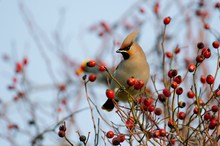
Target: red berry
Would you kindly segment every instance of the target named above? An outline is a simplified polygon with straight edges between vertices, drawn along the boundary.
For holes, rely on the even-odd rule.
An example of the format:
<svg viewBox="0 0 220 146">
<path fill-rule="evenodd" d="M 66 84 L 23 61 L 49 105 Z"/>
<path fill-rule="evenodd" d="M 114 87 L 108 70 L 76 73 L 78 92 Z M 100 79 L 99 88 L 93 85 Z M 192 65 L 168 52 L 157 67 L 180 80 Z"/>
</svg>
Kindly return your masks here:
<svg viewBox="0 0 220 146">
<path fill-rule="evenodd" d="M 18 91 L 17 96 L 22 98 L 23 97 L 25 96 L 25 92 L 21 91 Z"/>
<path fill-rule="evenodd" d="M 64 131 L 65 133 L 66 129 L 66 126 L 65 125 L 61 125 L 59 128 L 60 131 Z"/>
<path fill-rule="evenodd" d="M 168 77 L 172 78 L 174 76 L 172 74 L 173 70 L 171 70 L 173 69 L 169 70 L 168 75 Z"/>
<path fill-rule="evenodd" d="M 134 89 L 138 90 L 141 89 L 144 85 L 144 84 L 143 80 L 137 80 L 134 85 Z"/>
<path fill-rule="evenodd" d="M 209 48 L 203 48 L 202 53 L 202 55 L 206 58 L 210 58 L 211 54 L 211 52 Z"/>
<path fill-rule="evenodd" d="M 206 76 L 204 75 L 203 74 L 200 78 L 201 83 L 205 84 L 206 82 Z"/>
<path fill-rule="evenodd" d="M 201 16 L 201 10 L 196 10 L 196 14 L 197 16 Z"/>
<path fill-rule="evenodd" d="M 203 55 L 199 55 L 196 57 L 196 61 L 199 63 L 202 63 L 204 60 L 205 59 Z"/>
<path fill-rule="evenodd" d="M 209 16 L 209 15 L 208 11 L 203 10 L 202 12 L 201 10 L 201 16 L 203 19 Z"/>
<path fill-rule="evenodd" d="M 174 53 L 177 54 L 180 52 L 180 48 L 178 46 L 176 49 L 175 47 Z"/>
<path fill-rule="evenodd" d="M 140 13 L 143 13 L 141 14 L 145 13 L 145 9 L 142 7 L 140 8 L 139 9 Z"/>
<path fill-rule="evenodd" d="M 98 69 L 101 73 L 102 72 L 106 71 L 105 66 L 104 65 L 100 65 Z"/>
<path fill-rule="evenodd" d="M 211 109 L 213 113 L 214 112 L 218 112 L 218 106 L 217 105 L 213 105 Z"/>
<path fill-rule="evenodd" d="M 16 65 L 16 69 L 15 69 L 17 73 L 19 73 L 23 71 L 23 64 L 19 62 L 17 62 Z"/>
<path fill-rule="evenodd" d="M 173 69 L 172 72 L 172 77 L 175 77 L 178 73 L 179 72 L 175 69 Z"/>
<path fill-rule="evenodd" d="M 15 85 L 17 82 L 17 78 L 15 77 L 13 77 L 12 80 Z"/>
<path fill-rule="evenodd" d="M 182 78 L 179 74 L 178 76 L 176 76 L 173 80 L 178 84 L 180 84 L 182 82 Z"/>
<path fill-rule="evenodd" d="M 170 97 L 171 93 L 170 93 L 169 89 L 165 88 L 164 90 L 163 88 L 163 93 L 166 97 Z"/>
<path fill-rule="evenodd" d="M 86 67 L 86 65 L 85 64 L 81 64 L 79 70 L 84 71 L 85 71 Z"/>
<path fill-rule="evenodd" d="M 205 23 L 204 26 L 204 28 L 208 30 L 209 28 L 210 30 L 210 25 L 207 23 Z"/>
<path fill-rule="evenodd" d="M 58 107 L 57 110 L 57 112 L 60 112 L 58 113 L 62 112 L 62 108 L 60 107 Z"/>
<path fill-rule="evenodd" d="M 215 80 L 213 76 L 212 75 L 208 75 L 206 78 L 206 82 L 209 84 L 213 84 Z"/>
<path fill-rule="evenodd" d="M 165 54 L 167 58 L 172 58 L 173 57 L 173 53 L 171 52 L 166 52 Z"/>
<path fill-rule="evenodd" d="M 19 128 L 17 124 L 11 123 L 12 124 L 8 124 L 7 127 L 9 129 L 18 129 Z"/>
<path fill-rule="evenodd" d="M 61 91 L 65 91 L 66 89 L 66 85 L 64 84 L 62 84 L 58 86 L 59 90 Z"/>
<path fill-rule="evenodd" d="M 212 45 L 215 49 L 219 48 L 220 44 L 219 45 L 219 41 L 214 41 L 212 44 Z"/>
<path fill-rule="evenodd" d="M 108 26 L 110 25 L 106 23 L 108 22 L 103 21 L 102 20 L 101 25 L 104 29 L 106 32 L 110 32 L 111 30 L 110 26 Z"/>
<path fill-rule="evenodd" d="M 196 106 L 193 111 L 195 113 L 193 114 L 198 114 L 199 110 L 200 109 Z"/>
<path fill-rule="evenodd" d="M 89 81 L 94 82 L 96 79 L 96 75 L 95 74 L 91 74 L 89 77 Z"/>
<path fill-rule="evenodd" d="M 204 47 L 202 50 L 201 54 L 203 55 L 203 53 L 209 49 L 208 47 Z"/>
<path fill-rule="evenodd" d="M 216 8 L 220 8 L 220 2 L 216 2 L 215 7 Z"/>
<path fill-rule="evenodd" d="M 171 145 L 175 145 L 175 139 L 173 137 L 170 142 Z"/>
<path fill-rule="evenodd" d="M 166 130 L 164 129 L 160 129 L 159 132 L 161 137 L 165 137 L 166 135 Z"/>
<path fill-rule="evenodd" d="M 156 4 L 155 2 L 154 9 L 154 13 L 157 14 L 159 13 L 159 9 L 160 7 L 158 1 Z"/>
<path fill-rule="evenodd" d="M 25 57 L 23 59 L 23 65 L 27 65 L 28 63 L 28 59 L 29 58 Z"/>
<path fill-rule="evenodd" d="M 166 98 L 164 94 L 158 94 L 158 98 L 161 102 L 165 102 L 166 100 Z"/>
<path fill-rule="evenodd" d="M 151 132 L 151 134 L 154 138 L 158 138 L 160 135 L 160 134 L 159 130 L 155 130 Z"/>
<path fill-rule="evenodd" d="M 212 115 L 210 120 L 214 120 L 213 119 L 217 121 L 218 121 L 218 116 L 214 115 Z"/>
<path fill-rule="evenodd" d="M 214 92 L 216 97 L 220 97 L 220 89 L 216 89 Z"/>
<path fill-rule="evenodd" d="M 113 138 L 114 136 L 114 132 L 112 131 L 108 131 L 106 135 L 107 138 Z"/>
<path fill-rule="evenodd" d="M 104 31 L 102 31 L 98 33 L 99 38 L 100 37 L 104 36 L 105 32 L 104 34 Z"/>
<path fill-rule="evenodd" d="M 204 120 L 208 121 L 209 120 L 211 119 L 211 116 L 209 112 L 206 112 L 204 115 Z"/>
<path fill-rule="evenodd" d="M 61 102 L 63 105 L 67 105 L 67 98 L 64 97 L 61 101 Z"/>
<path fill-rule="evenodd" d="M 162 114 L 162 109 L 160 108 L 155 108 L 154 112 L 156 116 L 157 115 L 158 116 Z"/>
<path fill-rule="evenodd" d="M 58 136 L 62 138 L 65 137 L 65 131 L 61 130 L 58 132 Z"/>
<path fill-rule="evenodd" d="M 185 112 L 179 112 L 178 114 L 178 118 L 182 120 L 185 119 L 186 115 Z"/>
<path fill-rule="evenodd" d="M 153 112 L 155 108 L 155 106 L 154 105 L 150 105 L 148 108 L 149 113 L 150 112 Z"/>
<path fill-rule="evenodd" d="M 177 82 L 173 81 L 172 80 L 171 87 L 174 89 L 176 89 L 178 85 Z"/>
<path fill-rule="evenodd" d="M 194 98 L 195 95 L 193 91 L 191 90 L 187 92 L 187 93 L 188 98 L 192 98 L 190 99 Z"/>
<path fill-rule="evenodd" d="M 141 103 L 140 105 L 141 109 L 145 110 L 143 111 L 148 111 L 148 107 L 143 104 L 145 103 Z"/>
<path fill-rule="evenodd" d="M 136 98 L 138 104 L 139 102 L 139 104 L 142 103 L 145 99 L 146 98 L 139 97 Z"/>
<path fill-rule="evenodd" d="M 115 145 L 120 145 L 120 138 L 116 137 L 112 139 L 112 144 Z"/>
<path fill-rule="evenodd" d="M 93 67 L 96 66 L 96 62 L 93 60 L 89 60 L 91 61 L 87 62 L 87 66 L 89 67 Z"/>
<path fill-rule="evenodd" d="M 168 122 L 168 126 L 171 128 L 175 127 L 174 126 L 174 124 L 172 120 L 169 120 Z"/>
<path fill-rule="evenodd" d="M 134 119 L 131 117 L 129 117 L 126 122 L 126 127 L 129 129 L 133 129 L 134 127 Z"/>
<path fill-rule="evenodd" d="M 106 91 L 106 95 L 108 98 L 109 99 L 114 99 L 114 91 L 110 89 L 107 89 Z"/>
<path fill-rule="evenodd" d="M 153 101 L 152 98 L 145 98 L 144 101 L 143 101 L 145 106 L 148 107 L 152 104 Z"/>
<path fill-rule="evenodd" d="M 203 106 L 204 104 L 203 100 L 201 99 L 198 100 L 200 106 Z M 197 104 L 197 101 L 195 99 L 194 104 Z"/>
<path fill-rule="evenodd" d="M 188 67 L 188 71 L 190 72 L 194 72 L 196 67 L 194 64 L 189 64 Z"/>
<path fill-rule="evenodd" d="M 169 17 L 165 17 L 163 21 L 164 24 L 167 25 L 171 22 L 171 18 Z"/>
<path fill-rule="evenodd" d="M 199 42 L 197 45 L 198 50 L 199 49 L 203 49 L 205 45 L 204 44 L 203 42 Z"/>
<path fill-rule="evenodd" d="M 19 96 L 15 96 L 13 99 L 15 101 L 17 101 L 21 98 Z"/>
<path fill-rule="evenodd" d="M 211 119 L 210 123 L 209 124 L 209 129 L 213 129 L 218 125 L 218 121 L 214 119 Z"/>
<path fill-rule="evenodd" d="M 120 143 L 124 142 L 125 138 L 125 135 L 121 134 L 117 136 L 120 140 Z"/>
<path fill-rule="evenodd" d="M 136 82 L 136 79 L 134 78 L 128 78 L 127 83 L 129 86 L 133 86 Z"/>
<path fill-rule="evenodd" d="M 178 87 L 176 90 L 176 94 L 179 95 L 180 95 L 184 92 L 183 91 L 182 87 Z"/>
</svg>

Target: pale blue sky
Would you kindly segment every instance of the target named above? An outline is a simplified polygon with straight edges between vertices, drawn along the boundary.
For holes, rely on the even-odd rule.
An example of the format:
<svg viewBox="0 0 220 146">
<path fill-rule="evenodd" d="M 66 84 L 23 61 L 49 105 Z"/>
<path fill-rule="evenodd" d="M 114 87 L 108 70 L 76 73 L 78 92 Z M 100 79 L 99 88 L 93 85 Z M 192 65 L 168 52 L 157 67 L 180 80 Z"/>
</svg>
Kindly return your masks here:
<svg viewBox="0 0 220 146">
<path fill-rule="evenodd" d="M 63 43 L 63 48 L 71 58 L 79 63 L 85 59 L 95 57 L 96 52 L 100 46 L 100 41 L 95 34 L 90 34 L 86 31 L 90 26 L 104 20 L 111 24 L 121 18 L 125 11 L 137 1 L 135 0 L 67 0 L 0 0 L 0 58 L 5 53 L 11 56 L 12 62 L 6 63 L 1 60 L 0 63 L 0 99 L 7 101 L 11 101 L 14 94 L 8 91 L 6 87 L 11 83 L 10 79 L 14 76 L 14 62 L 21 60 L 24 56 L 28 56 L 30 63 L 27 69 L 27 77 L 37 85 L 46 84 L 51 84 L 51 79 L 47 72 L 47 66 L 45 65 L 45 61 L 42 57 L 36 45 L 26 24 L 21 9 L 22 5 L 29 17 L 34 23 L 34 28 L 38 27 L 37 36 L 47 36 L 44 38 L 39 38 L 42 43 L 44 48 L 48 54 L 56 48 L 56 42 L 54 38 L 54 35 L 57 31 Z M 175 45 L 192 47 L 192 42 L 187 43 L 183 38 L 185 34 L 185 23 L 180 14 L 186 12 L 179 12 L 175 7 L 176 3 L 170 0 L 162 6 L 163 12 L 161 17 L 170 16 L 173 18 L 171 23 L 168 27 L 167 33 L 173 33 L 176 41 L 167 43 L 172 47 L 165 49 L 172 50 Z M 163 28 L 163 24 L 157 21 L 150 8 L 152 8 L 153 2 L 147 1 L 144 6 L 146 9 L 146 22 L 142 29 L 142 35 L 140 43 L 148 54 L 155 43 L 156 39 L 155 37 Z M 56 76 L 58 81 L 62 81 L 62 77 L 64 68 L 55 54 L 51 53 L 50 55 L 53 71 L 57 73 Z M 91 120 L 89 111 L 84 112 L 86 113 L 78 116 L 76 118 L 80 119 L 78 123 L 85 135 L 89 131 L 93 131 L 92 125 L 89 125 L 87 119 Z M 219 30 L 219 13 L 214 12 L 210 14 L 214 17 L 210 21 L 213 27 Z M 34 97 L 47 96 L 56 96 L 56 94 L 49 92 L 42 93 L 34 93 Z M 154 65 L 156 59 L 152 55 L 147 54 L 150 63 Z M 11 113 L 11 120 L 15 121 L 20 118 L 17 114 Z M 46 98 L 42 97 L 45 101 L 45 105 L 50 105 L 52 98 L 50 97 Z M 104 92 L 98 93 L 99 97 L 104 96 L 105 87 L 95 89 Z M 61 14 L 65 14 L 62 21 L 62 26 L 58 29 Z M 213 36 L 206 32 L 208 39 L 212 41 L 215 40 Z M 57 136 L 57 135 L 53 135 L 54 141 L 56 142 L 61 140 Z M 0 137 L 0 145 L 4 146 L 8 146 L 7 143 L 3 142 Z M 114 121 L 114 112 L 106 116 L 108 116 Z M 27 146 L 27 142 L 21 140 L 19 144 Z M 111 52 L 107 54 L 113 55 L 119 57 L 115 60 L 119 61 L 120 57 Z M 197 31 L 199 27 L 193 26 L 193 31 Z M 14 107 L 13 112 L 20 110 L 18 107 Z M 84 107 L 88 107 L 87 103 L 80 104 Z M 101 56 L 108 61 L 109 56 Z M 122 38 L 128 34 L 119 34 Z M 48 121 L 47 124 L 53 123 L 55 121 Z M 0 122 L 0 127 L 6 123 Z M 71 137 L 74 141 L 78 140 L 74 137 Z M 32 100 L 38 101 L 40 99 L 37 98 Z M 100 99 L 100 102 L 104 101 L 106 99 Z M 45 42 L 50 42 L 50 44 L 45 44 Z M 102 103 L 98 103 L 99 107 L 100 107 Z M 48 41 L 44 40 L 48 37 Z M 47 45 L 51 46 L 49 49 Z M 196 7 L 192 7 L 194 10 Z M 88 125 L 87 127 L 83 125 Z"/>
</svg>

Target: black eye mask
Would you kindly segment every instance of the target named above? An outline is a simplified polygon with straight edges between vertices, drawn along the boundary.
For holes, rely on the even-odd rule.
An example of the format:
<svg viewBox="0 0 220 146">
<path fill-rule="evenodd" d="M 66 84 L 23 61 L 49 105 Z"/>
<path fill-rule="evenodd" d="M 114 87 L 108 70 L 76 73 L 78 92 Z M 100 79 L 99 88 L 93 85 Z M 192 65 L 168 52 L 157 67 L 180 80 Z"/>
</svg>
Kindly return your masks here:
<svg viewBox="0 0 220 146">
<path fill-rule="evenodd" d="M 131 42 L 127 47 L 119 49 L 122 50 L 126 50 L 126 51 L 130 50 L 131 45 L 132 47 L 133 42 Z"/>
<path fill-rule="evenodd" d="M 122 55 L 124 59 L 125 60 L 129 59 L 130 55 L 126 52 L 121 52 Z M 120 48 L 120 50 L 122 50 L 129 51 L 131 47 L 133 44 L 133 42 L 131 42 L 128 46 L 124 48 Z"/>
</svg>

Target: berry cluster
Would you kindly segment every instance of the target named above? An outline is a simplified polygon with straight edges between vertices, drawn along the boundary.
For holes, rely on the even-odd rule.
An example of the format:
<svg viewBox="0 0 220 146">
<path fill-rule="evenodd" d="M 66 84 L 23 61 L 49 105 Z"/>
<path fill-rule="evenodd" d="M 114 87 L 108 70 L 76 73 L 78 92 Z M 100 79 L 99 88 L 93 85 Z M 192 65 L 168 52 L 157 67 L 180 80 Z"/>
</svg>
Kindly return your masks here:
<svg viewBox="0 0 220 146">
<path fill-rule="evenodd" d="M 180 142 L 176 137 L 171 134 L 169 134 L 170 132 L 179 135 L 182 130 L 184 124 L 188 127 L 192 127 L 192 124 L 200 119 L 204 122 L 193 129 L 195 130 L 188 129 L 185 139 L 181 139 L 182 144 L 187 144 L 191 140 L 190 137 L 196 135 L 200 128 L 206 131 L 206 127 L 210 130 L 214 130 L 219 124 L 218 120 L 216 116 L 219 109 L 217 105 L 214 105 L 210 108 L 208 105 L 211 100 L 204 102 L 201 96 L 198 92 L 196 87 L 198 82 L 195 82 L 196 71 L 198 70 L 203 61 L 208 59 L 212 56 L 211 53 L 211 49 L 205 46 L 206 45 L 202 42 L 197 43 L 198 53 L 195 59 L 195 63 L 188 63 L 186 75 L 182 76 L 181 74 L 182 72 L 177 69 L 172 68 L 168 70 L 167 74 L 165 75 L 164 86 L 166 87 L 159 91 L 156 89 L 157 96 L 153 96 L 155 95 L 145 97 L 143 96 L 137 97 L 129 101 L 129 107 L 125 107 L 123 110 L 123 107 L 119 107 L 116 112 L 122 119 L 127 130 L 132 133 L 137 130 L 144 134 L 150 139 L 153 138 L 162 138 L 167 140 L 171 144 L 175 144 L 176 140 Z M 140 90 L 144 87 L 144 82 L 135 78 L 131 77 L 127 79 L 127 90 L 132 88 L 136 90 Z M 120 134 L 116 136 L 113 131 L 109 131 L 105 134 L 108 139 L 112 138 L 112 145 L 120 145 L 125 139 L 125 135 Z M 201 83 L 206 84 L 212 86 L 215 81 L 215 77 L 210 74 L 206 75 L 208 76 L 202 75 L 200 79 Z M 185 89 L 182 87 L 184 82 L 187 75 L 193 75 L 193 86 L 189 89 Z M 171 64 L 174 57 L 179 54 L 180 48 L 177 46 L 173 52 L 164 52 L 166 57 L 170 59 Z M 115 92 L 111 89 L 106 89 L 106 98 L 113 100 L 115 97 Z M 217 89 L 213 92 L 216 94 L 210 94 L 211 99 L 217 97 L 220 93 L 220 89 Z M 96 61 L 89 61 L 87 64 L 88 67 L 93 67 L 97 66 Z M 214 49 L 219 49 L 219 42 L 215 40 L 212 44 Z M 171 19 L 169 16 L 164 19 L 164 24 L 167 25 L 170 23 Z M 93 82 L 97 77 L 92 73 L 89 77 L 89 81 Z M 129 113 L 134 113 L 131 115 L 124 115 L 122 111 L 126 109 L 130 110 Z M 165 118 L 169 119 L 167 123 L 162 124 L 158 119 L 166 121 Z M 104 66 L 102 71 L 107 71 Z M 165 128 L 162 128 L 161 129 L 161 125 L 165 125 Z M 183 99 L 184 96 L 188 97 L 188 99 Z M 171 129 L 166 129 L 166 125 L 170 128 Z M 138 119 L 142 116 L 142 120 Z M 143 128 L 144 125 L 145 131 Z M 154 79 L 153 82 L 155 84 Z"/>
<path fill-rule="evenodd" d="M 120 145 L 121 142 L 122 144 L 125 140 L 125 135 L 121 134 L 119 134 L 115 137 L 114 138 L 115 135 L 113 131 L 109 131 L 106 133 L 106 137 L 110 139 L 113 138 L 112 141 L 112 145 Z"/>
<path fill-rule="evenodd" d="M 66 133 L 66 129 L 65 122 L 63 125 L 59 126 L 59 129 L 58 136 L 62 138 L 66 136 L 65 131 Z"/>
<path fill-rule="evenodd" d="M 95 72 L 96 72 L 96 70 L 100 72 L 102 72 L 106 71 L 106 68 L 104 64 L 102 63 L 101 65 L 97 65 L 96 61 L 92 60 L 91 60 L 87 62 L 86 65 L 86 67 L 85 67 L 83 67 L 83 71 L 87 70 L 86 69 L 86 68 L 87 67 L 91 68 L 95 68 L 94 71 Z M 91 83 L 92 82 L 96 81 L 97 75 L 95 74 L 97 73 L 93 73 L 89 75 L 88 79 Z M 98 66 L 98 70 L 97 68 L 94 67 Z"/>
<path fill-rule="evenodd" d="M 143 85 L 144 87 L 144 82 L 142 80 L 138 80 L 134 78 L 128 78 L 127 81 L 127 85 L 130 87 L 132 87 L 133 85 L 134 89 L 138 90 L 142 89 Z"/>
<path fill-rule="evenodd" d="M 60 137 L 60 146 L 64 142 L 70 145 L 127 145 L 184 145 L 218 145 L 220 137 L 220 103 L 219 99 L 220 95 L 219 73 L 220 69 L 220 41 L 218 18 L 220 7 L 220 2 L 204 0 L 193 1 L 189 0 L 182 2 L 166 4 L 166 1 L 155 0 L 157 1 L 137 1 L 115 21 L 107 20 L 101 20 L 92 25 L 87 29 L 80 28 L 80 40 L 72 39 L 65 36 L 61 29 L 55 32 L 55 42 L 52 37 L 48 39 L 46 30 L 42 31 L 37 22 L 34 22 L 26 8 L 19 4 L 24 19 L 34 39 L 25 47 L 25 51 L 17 50 L 10 51 L 7 47 L 0 51 L 2 55 L 1 69 L 1 84 L 6 85 L 8 93 L 1 92 L 0 99 L 0 122 L 3 130 L 0 130 L 1 142 L 13 145 L 22 143 L 24 145 L 40 145 L 48 141 L 48 134 L 60 125 L 56 135 Z M 145 30 L 139 31 L 140 45 L 146 53 L 151 72 L 149 81 L 145 83 L 135 74 L 135 78 L 131 76 L 122 83 L 117 82 L 120 86 L 118 92 L 112 88 L 108 88 L 113 80 L 117 81 L 112 74 L 116 66 L 117 61 L 113 50 L 120 47 L 122 43 L 122 36 L 136 30 Z M 100 109 L 105 99 L 115 106 L 111 113 Z M 116 97 L 123 91 L 133 95 L 126 101 L 121 100 L 117 103 Z M 86 60 L 80 63 L 78 56 L 88 55 L 96 57 L 94 60 Z M 75 128 L 88 131 L 88 136 L 82 135 L 78 133 L 78 137 L 74 137 Z M 80 52 L 76 46 L 74 50 L 58 49 L 66 48 L 69 44 L 84 47 Z M 39 54 L 35 55 L 30 47 L 35 46 L 34 42 L 38 46 Z M 82 125 L 81 120 L 86 115 L 87 125 Z M 21 47 L 22 42 L 17 42 L 12 47 Z M 52 126 L 47 126 L 49 121 L 58 121 Z M 175 13 L 168 11 L 166 6 L 175 9 Z M 72 139 L 68 141 L 67 129 L 69 134 L 73 134 Z M 69 122 L 67 128 L 65 124 L 59 125 L 65 120 Z M 91 38 L 91 44 L 86 44 L 87 38 Z M 113 129 L 113 131 L 103 132 L 106 128 Z M 21 53 L 30 54 L 31 59 Z M 113 65 L 107 68 L 105 62 Z M 139 66 L 131 68 L 136 72 Z M 88 104 L 84 111 L 85 100 Z M 33 66 L 29 66 L 32 59 L 33 59 Z M 84 73 L 83 82 L 80 77 Z M 11 66 L 11 70 L 4 65 Z M 68 42 L 72 40 L 76 41 L 74 43 Z M 130 58 L 135 54 L 130 53 Z M 55 140 L 52 145 L 57 145 Z M 5 79 L 9 76 L 9 82 Z M 104 98 L 99 94 L 105 94 Z M 107 6 L 104 2 L 103 8 Z M 76 42 L 84 44 L 77 45 Z M 150 39 L 143 38 L 148 36 Z M 89 46 L 90 50 L 85 49 Z M 43 123 L 46 118 L 47 122 Z"/>
<path fill-rule="evenodd" d="M 24 69 L 24 68 L 28 63 L 28 58 L 26 57 L 24 57 L 22 61 L 16 63 L 15 68 L 16 73 L 22 73 Z"/>
</svg>

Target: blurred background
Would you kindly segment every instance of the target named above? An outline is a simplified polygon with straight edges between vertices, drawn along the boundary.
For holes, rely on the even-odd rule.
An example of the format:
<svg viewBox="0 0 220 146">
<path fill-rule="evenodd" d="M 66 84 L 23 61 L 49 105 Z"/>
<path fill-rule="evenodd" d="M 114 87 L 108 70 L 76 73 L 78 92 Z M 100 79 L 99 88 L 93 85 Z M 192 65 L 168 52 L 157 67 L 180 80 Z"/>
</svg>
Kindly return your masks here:
<svg viewBox="0 0 220 146">
<path fill-rule="evenodd" d="M 196 44 L 201 41 L 207 46 L 211 46 L 213 41 L 219 39 L 219 10 L 215 5 L 218 1 L 202 0 L 171 0 L 165 1 L 157 0 L 153 1 L 141 0 L 118 0 L 104 1 L 100 0 L 86 1 L 65 0 L 61 1 L 55 0 L 40 0 L 36 1 L 22 0 L 0 0 L 0 90 L 0 145 L 4 146 L 37 145 L 51 146 L 54 145 L 68 145 L 64 139 L 60 138 L 57 134 L 59 125 L 65 120 L 67 127 L 67 136 L 75 145 L 80 144 L 76 131 L 87 136 L 88 132 L 91 132 L 88 144 L 93 146 L 94 138 L 94 131 L 92 117 L 93 116 L 97 126 L 99 119 L 100 140 L 99 145 L 104 145 L 102 137 L 106 131 L 113 129 L 102 119 L 105 119 L 111 125 L 122 123 L 119 116 L 114 112 L 108 113 L 102 110 L 101 106 L 106 99 L 105 91 L 108 86 L 106 83 L 106 77 L 96 69 L 92 70 L 85 67 L 85 62 L 91 59 L 95 60 L 98 64 L 103 64 L 113 72 L 116 66 L 122 58 L 120 54 L 114 53 L 120 46 L 124 38 L 131 32 L 136 30 L 140 32 L 137 40 L 144 50 L 151 68 L 151 75 L 157 75 L 157 80 L 156 84 L 159 91 L 164 88 L 161 82 L 163 75 L 161 60 L 161 43 L 164 29 L 163 18 L 169 16 L 172 18 L 171 24 L 167 25 L 165 41 L 165 51 L 173 53 L 176 48 L 180 48 L 181 52 L 174 59 L 173 68 L 177 68 L 183 76 L 186 72 L 187 63 L 194 61 L 197 53 L 196 48 Z M 215 74 L 217 53 L 212 49 L 212 54 L 213 58 L 205 62 L 198 75 Z M 97 73 L 97 80 L 88 84 L 88 95 L 96 106 L 92 104 L 93 110 L 93 114 L 91 115 L 84 84 L 82 78 L 85 74 L 89 75 L 92 73 Z M 152 82 L 149 80 L 148 87 L 151 96 L 155 93 Z M 189 89 L 192 83 L 185 83 L 184 86 Z M 219 76 L 217 76 L 215 88 L 219 83 Z M 126 131 L 122 126 L 121 131 Z M 111 145 L 106 139 L 107 145 Z"/>
</svg>

